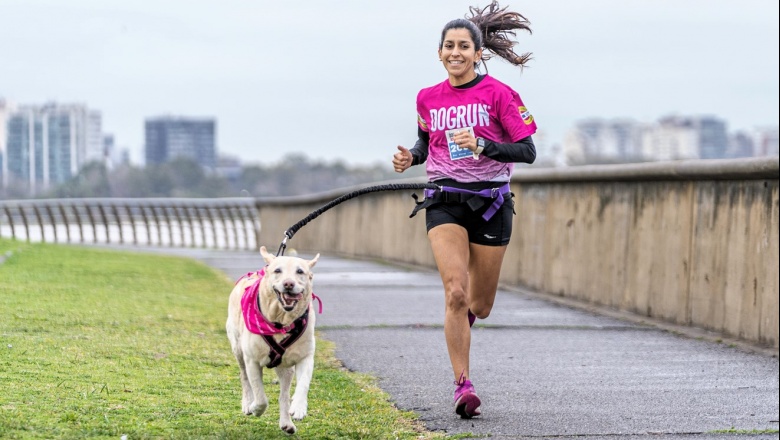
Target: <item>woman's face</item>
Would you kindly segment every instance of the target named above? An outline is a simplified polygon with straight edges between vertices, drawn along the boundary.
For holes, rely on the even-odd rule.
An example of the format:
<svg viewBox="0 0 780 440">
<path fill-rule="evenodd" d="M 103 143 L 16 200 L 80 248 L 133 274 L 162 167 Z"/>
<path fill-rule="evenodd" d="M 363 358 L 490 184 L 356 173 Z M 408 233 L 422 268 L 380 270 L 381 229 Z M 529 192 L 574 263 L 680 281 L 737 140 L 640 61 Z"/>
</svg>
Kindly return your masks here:
<svg viewBox="0 0 780 440">
<path fill-rule="evenodd" d="M 441 60 L 449 75 L 450 83 L 455 86 L 464 84 L 474 79 L 475 75 L 474 67 L 476 62 L 481 59 L 482 51 L 475 48 L 475 45 L 468 30 L 464 28 L 449 29 L 445 35 L 439 54 Z"/>
</svg>

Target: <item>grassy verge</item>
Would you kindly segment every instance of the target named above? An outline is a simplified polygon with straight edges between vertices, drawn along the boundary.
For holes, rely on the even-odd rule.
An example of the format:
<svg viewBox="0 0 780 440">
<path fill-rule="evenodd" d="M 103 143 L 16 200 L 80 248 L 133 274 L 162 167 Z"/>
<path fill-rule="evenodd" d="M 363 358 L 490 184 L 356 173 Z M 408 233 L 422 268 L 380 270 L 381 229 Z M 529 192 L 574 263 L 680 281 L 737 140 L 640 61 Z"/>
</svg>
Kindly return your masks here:
<svg viewBox="0 0 780 440">
<path fill-rule="evenodd" d="M 414 414 L 397 410 L 370 377 L 345 372 L 334 358 L 332 344 L 318 339 L 318 350 L 307 418 L 297 423 L 299 434 L 289 437 L 278 429 L 278 388 L 272 371 L 267 370 L 264 379 L 271 406 L 261 418 L 245 416 L 240 412 L 240 382 L 224 329 L 228 293 L 232 285 L 224 276 L 203 264 L 185 259 L 62 246 L 21 243 L 0 239 L 0 254 L 5 256 L 0 268 L 0 438 L 21 439 L 121 438 L 134 439 L 241 439 L 248 438 L 367 439 L 392 439 L 443 438 L 440 434 L 424 432 L 415 421 Z"/>
</svg>

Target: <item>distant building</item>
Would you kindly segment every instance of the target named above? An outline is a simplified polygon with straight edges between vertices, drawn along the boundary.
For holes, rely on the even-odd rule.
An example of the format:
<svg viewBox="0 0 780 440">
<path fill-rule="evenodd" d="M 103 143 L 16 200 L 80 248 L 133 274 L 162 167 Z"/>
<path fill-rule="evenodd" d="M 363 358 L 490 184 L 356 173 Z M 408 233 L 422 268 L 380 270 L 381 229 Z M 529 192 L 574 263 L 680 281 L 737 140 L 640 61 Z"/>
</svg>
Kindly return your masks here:
<svg viewBox="0 0 780 440">
<path fill-rule="evenodd" d="M 698 131 L 700 136 L 699 141 L 699 156 L 703 159 L 714 159 L 726 157 L 726 153 L 729 143 L 726 121 L 713 117 L 699 117 L 693 119 L 693 124 Z"/>
<path fill-rule="evenodd" d="M 130 159 L 129 152 L 126 148 L 121 150 L 115 143 L 115 138 L 113 134 L 103 134 L 103 159 L 107 169 L 112 169 L 117 166 L 130 164 Z"/>
<path fill-rule="evenodd" d="M 711 116 L 668 116 L 659 119 L 656 123 L 641 124 L 628 120 L 613 120 L 591 119 L 580 121 L 567 135 L 564 141 L 564 151 L 568 164 L 627 162 L 657 160 L 706 159 L 734 157 L 743 157 L 753 155 L 753 140 L 742 133 L 729 137 L 725 121 Z M 771 134 L 766 142 L 771 146 Z"/>
<path fill-rule="evenodd" d="M 729 143 L 725 155 L 726 158 L 731 158 L 752 157 L 754 154 L 754 138 L 748 133 L 740 130 L 729 137 Z"/>
<path fill-rule="evenodd" d="M 114 158 L 116 153 L 115 140 L 113 134 L 104 134 L 102 142 L 102 156 L 107 169 L 111 169 L 117 164 Z"/>
<path fill-rule="evenodd" d="M 55 103 L 49 103 L 42 106 L 22 105 L 11 112 L 7 119 L 6 130 L 6 165 L 9 179 L 20 180 L 28 183 L 33 195 L 39 187 L 46 188 L 53 183 L 63 183 L 77 174 L 79 169 L 88 162 L 100 159 L 102 151 L 101 114 L 96 111 L 91 111 L 83 104 L 62 105 Z"/>
<path fill-rule="evenodd" d="M 115 139 L 113 134 L 103 134 L 103 157 L 108 158 L 114 153 L 115 147 Z"/>
<path fill-rule="evenodd" d="M 220 155 L 217 162 L 216 175 L 223 177 L 230 181 L 237 181 L 240 177 L 242 173 L 242 164 L 239 157 L 227 155 Z"/>
<path fill-rule="evenodd" d="M 4 188 L 8 187 L 9 180 L 7 153 L 7 149 L 6 145 L 7 141 L 7 120 L 14 108 L 13 104 L 0 97 L 0 184 Z"/>
<path fill-rule="evenodd" d="M 186 157 L 194 160 L 203 167 L 213 171 L 216 166 L 216 149 L 215 145 L 216 123 L 214 119 L 200 119 L 177 117 L 158 117 L 145 120 L 145 157 L 147 165 L 165 163 L 177 157 Z"/>
<path fill-rule="evenodd" d="M 694 159 L 699 157 L 700 136 L 698 131 L 688 119 L 675 117 L 668 117 L 660 119 L 657 124 L 647 125 L 643 131 L 641 142 L 642 156 L 650 160 L 657 160 L 662 161 L 669 160 Z"/>
<path fill-rule="evenodd" d="M 660 119 L 659 124 L 666 128 L 673 129 L 677 129 L 681 132 L 691 131 L 695 134 L 696 150 L 695 156 L 689 158 L 714 159 L 726 157 L 729 144 L 729 138 L 727 130 L 726 122 L 718 118 L 711 116 L 669 116 Z"/>
<path fill-rule="evenodd" d="M 545 167 L 558 166 L 563 166 L 566 164 L 561 149 L 560 145 L 551 143 L 546 131 L 540 130 L 533 135 L 533 140 L 536 151 L 536 158 L 534 162 L 535 166 Z"/>
<path fill-rule="evenodd" d="M 566 157 L 576 162 L 586 163 L 625 162 L 639 159 L 641 155 L 641 126 L 632 120 L 616 119 L 617 120 L 589 119 L 578 122 L 565 138 L 563 147 Z"/>
<path fill-rule="evenodd" d="M 778 156 L 779 130 L 777 126 L 775 127 L 761 128 L 757 128 L 753 136 L 754 144 L 754 155 L 759 156 L 769 156 L 771 155 Z"/>
</svg>

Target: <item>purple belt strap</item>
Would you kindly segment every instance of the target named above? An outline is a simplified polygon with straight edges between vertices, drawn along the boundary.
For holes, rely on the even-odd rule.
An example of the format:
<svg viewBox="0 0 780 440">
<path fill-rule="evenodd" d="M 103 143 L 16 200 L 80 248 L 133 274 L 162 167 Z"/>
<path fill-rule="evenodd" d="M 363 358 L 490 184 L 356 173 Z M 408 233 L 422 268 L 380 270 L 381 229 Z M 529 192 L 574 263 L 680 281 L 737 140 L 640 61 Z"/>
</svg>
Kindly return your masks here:
<svg viewBox="0 0 780 440">
<path fill-rule="evenodd" d="M 467 194 L 494 199 L 488 210 L 482 216 L 485 221 L 488 221 L 498 210 L 502 205 L 504 201 L 504 194 L 510 193 L 510 187 L 509 183 L 508 183 L 496 188 L 489 188 L 479 191 L 475 191 L 464 189 L 445 186 L 441 186 L 440 189 L 425 189 L 424 192 L 426 198 L 431 198 L 439 191 Z"/>
</svg>

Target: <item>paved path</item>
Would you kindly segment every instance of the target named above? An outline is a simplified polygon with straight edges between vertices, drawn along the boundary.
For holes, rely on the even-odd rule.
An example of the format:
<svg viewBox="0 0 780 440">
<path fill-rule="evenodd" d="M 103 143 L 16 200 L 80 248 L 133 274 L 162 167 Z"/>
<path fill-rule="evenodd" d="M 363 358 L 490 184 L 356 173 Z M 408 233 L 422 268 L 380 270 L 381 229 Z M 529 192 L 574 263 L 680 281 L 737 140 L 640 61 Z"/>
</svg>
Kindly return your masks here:
<svg viewBox="0 0 780 440">
<path fill-rule="evenodd" d="M 749 438 L 777 439 L 779 435 L 766 432 L 779 429 L 778 358 L 764 353 L 754 353 L 708 341 L 682 336 L 650 326 L 598 315 L 543 300 L 536 295 L 499 290 L 492 315 L 486 321 L 478 320 L 472 336 L 472 379 L 483 402 L 481 417 L 463 421 L 453 413 L 452 398 L 454 386 L 441 325 L 443 318 L 443 294 L 437 272 L 413 271 L 389 265 L 345 259 L 323 253 L 315 269 L 315 291 L 324 301 L 324 311 L 316 323 L 322 338 L 335 342 L 337 356 L 348 369 L 373 375 L 399 408 L 416 411 L 427 428 L 452 434 L 473 433 L 475 438 L 512 439 L 530 437 L 608 439 L 650 436 L 655 440 L 736 438 L 737 434 L 715 434 L 716 430 L 763 431 Z M 258 253 L 193 250 L 157 250 L 196 258 L 223 271 L 232 279 L 263 266 Z"/>
</svg>

